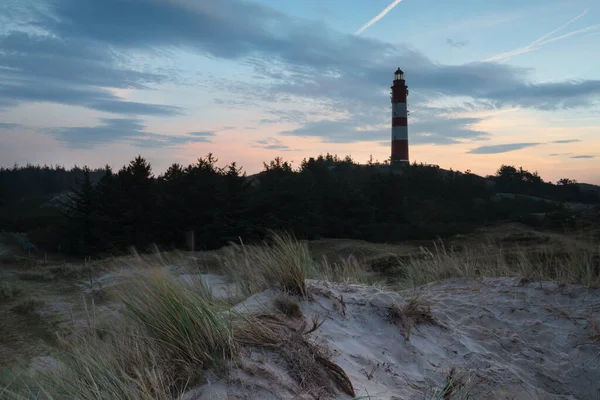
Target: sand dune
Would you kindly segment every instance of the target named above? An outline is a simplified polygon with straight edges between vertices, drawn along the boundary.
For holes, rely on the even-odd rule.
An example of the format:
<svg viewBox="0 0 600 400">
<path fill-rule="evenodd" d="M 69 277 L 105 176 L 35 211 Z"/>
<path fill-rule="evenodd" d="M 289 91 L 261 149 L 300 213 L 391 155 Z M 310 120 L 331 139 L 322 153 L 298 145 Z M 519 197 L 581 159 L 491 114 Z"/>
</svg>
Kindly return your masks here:
<svg viewBox="0 0 600 400">
<path fill-rule="evenodd" d="M 331 360 L 342 368 L 351 380 L 356 396 L 370 396 L 374 399 L 401 399 L 466 398 L 483 399 L 600 399 L 600 290 L 588 290 L 580 286 L 568 285 L 560 287 L 550 282 L 524 283 L 511 278 L 473 280 L 455 279 L 424 286 L 416 290 L 393 293 L 371 287 L 308 281 L 314 299 L 298 302 L 306 320 L 313 314 L 325 321 L 310 337 L 312 341 L 323 345 L 332 352 Z M 236 367 L 232 366 L 228 378 L 209 377 L 209 383 L 188 392 L 184 399 L 291 399 L 314 398 L 309 391 L 302 393 L 297 381 L 290 374 L 290 363 L 282 361 L 277 353 L 258 349 L 249 349 Z M 428 304 L 436 321 L 432 324 L 417 324 L 409 330 L 407 324 L 411 319 L 395 320 L 390 318 L 390 309 L 395 303 L 401 307 L 416 295 L 420 304 Z M 275 312 L 273 300 L 279 293 L 275 288 L 248 299 L 234 308 L 239 312 Z M 332 384 L 334 392 L 320 398 L 352 399 Z M 454 384 L 451 396 L 448 381 Z"/>
</svg>

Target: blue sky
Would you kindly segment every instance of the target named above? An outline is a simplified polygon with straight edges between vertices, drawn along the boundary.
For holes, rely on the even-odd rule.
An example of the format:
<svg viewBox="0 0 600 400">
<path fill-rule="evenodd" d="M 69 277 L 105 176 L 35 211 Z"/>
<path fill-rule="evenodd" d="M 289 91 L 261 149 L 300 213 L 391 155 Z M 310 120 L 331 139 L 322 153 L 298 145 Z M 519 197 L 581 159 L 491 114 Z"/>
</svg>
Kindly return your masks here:
<svg viewBox="0 0 600 400">
<path fill-rule="evenodd" d="M 263 162 L 281 156 L 298 164 L 303 158 L 324 153 L 351 154 L 357 161 L 366 161 L 371 154 L 381 161 L 389 156 L 390 122 L 389 86 L 398 65 L 405 71 L 408 87 L 410 160 L 484 174 L 493 173 L 503 162 L 538 171 L 548 181 L 566 177 L 600 184 L 600 55 L 600 7 L 590 0 L 555 1 L 545 0 L 467 0 L 451 2 L 439 0 L 253 0 L 5 0 L 0 3 L 0 165 L 25 162 L 122 166 L 138 154 L 146 156 L 160 173 L 172 162 L 190 163 L 212 151 L 222 164 L 235 161 L 251 174 L 261 169 Z"/>
</svg>

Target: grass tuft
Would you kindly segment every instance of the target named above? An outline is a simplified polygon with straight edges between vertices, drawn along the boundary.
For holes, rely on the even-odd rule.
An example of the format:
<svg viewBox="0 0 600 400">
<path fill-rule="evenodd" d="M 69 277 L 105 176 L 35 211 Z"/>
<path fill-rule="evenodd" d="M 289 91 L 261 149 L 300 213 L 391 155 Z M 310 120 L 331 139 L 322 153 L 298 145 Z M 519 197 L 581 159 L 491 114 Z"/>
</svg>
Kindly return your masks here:
<svg viewBox="0 0 600 400">
<path fill-rule="evenodd" d="M 401 323 L 403 328 L 403 334 L 407 341 L 410 339 L 410 334 L 413 327 L 423 324 L 430 325 L 441 326 L 439 322 L 431 312 L 430 306 L 424 304 L 423 300 L 418 297 L 415 297 L 408 300 L 406 304 L 402 306 L 397 303 L 393 303 L 388 310 L 390 319 L 394 324 Z"/>
<path fill-rule="evenodd" d="M 425 398 L 429 400 L 464 400 L 477 398 L 477 396 L 473 394 L 481 380 L 475 377 L 471 371 L 458 371 L 456 366 L 452 364 L 446 375 L 444 388 L 434 390 L 432 394 Z"/>
<path fill-rule="evenodd" d="M 290 234 L 285 233 L 281 234 L 271 233 L 269 242 L 261 246 L 249 246 L 242 244 L 232 244 L 223 250 L 223 254 L 219 256 L 221 268 L 225 274 L 240 285 L 240 290 L 244 296 L 249 296 L 261 292 L 273 286 L 279 287 L 282 291 L 303 296 L 308 296 L 305 280 L 312 272 L 314 264 L 307 245 L 298 241 Z"/>
<path fill-rule="evenodd" d="M 125 306 L 125 315 L 141 327 L 147 340 L 177 369 L 187 374 L 191 371 L 201 369 L 221 359 L 228 359 L 234 356 L 236 347 L 232 339 L 232 329 L 229 319 L 210 298 L 208 289 L 202 285 L 198 286 L 178 279 L 161 269 L 152 269 L 137 274 L 129 285 L 117 295 Z"/>
</svg>

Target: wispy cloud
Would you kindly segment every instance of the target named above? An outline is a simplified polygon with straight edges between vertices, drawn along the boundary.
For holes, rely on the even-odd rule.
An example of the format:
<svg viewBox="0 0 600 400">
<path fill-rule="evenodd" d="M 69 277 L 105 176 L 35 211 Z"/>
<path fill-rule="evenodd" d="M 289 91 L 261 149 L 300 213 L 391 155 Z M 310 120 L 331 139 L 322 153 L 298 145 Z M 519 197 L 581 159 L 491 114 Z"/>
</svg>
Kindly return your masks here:
<svg viewBox="0 0 600 400">
<path fill-rule="evenodd" d="M 174 136 L 154 133 L 145 131 L 146 126 L 141 119 L 133 118 L 100 118 L 100 124 L 94 126 L 80 127 L 65 127 L 48 129 L 47 132 L 54 136 L 57 140 L 64 143 L 68 148 L 75 149 L 88 149 L 96 146 L 108 144 L 116 142 L 126 142 L 141 147 L 149 148 L 172 147 L 191 143 L 208 142 L 207 136 L 212 136 L 212 132 L 193 132 L 185 136 Z"/>
<path fill-rule="evenodd" d="M 552 144 L 566 144 L 580 142 L 582 141 L 579 139 L 565 139 L 561 140 L 556 140 L 548 142 L 519 143 L 505 144 L 482 146 L 472 149 L 466 153 L 473 154 L 492 154 L 503 153 L 518 150 L 525 148 L 543 145 Z M 573 153 L 555 153 L 549 155 L 552 156 L 570 155 Z"/>
<path fill-rule="evenodd" d="M 596 155 L 576 155 L 569 158 L 576 159 L 592 159 L 596 157 Z"/>
<path fill-rule="evenodd" d="M 0 122 L 0 129 L 4 129 L 8 130 L 9 129 L 14 129 L 20 127 L 20 125 L 19 124 L 9 123 L 4 123 Z"/>
<path fill-rule="evenodd" d="M 363 31 L 367 29 L 380 20 L 389 12 L 399 4 L 402 0 L 394 0 L 391 4 L 387 6 L 384 10 L 361 27 L 356 31 L 355 32 L 356 35 L 360 35 Z"/>
<path fill-rule="evenodd" d="M 552 141 L 552 143 L 561 144 L 573 143 L 577 142 L 581 142 L 581 140 L 579 139 L 567 139 L 563 140 L 558 140 Z"/>
<path fill-rule="evenodd" d="M 211 142 L 210 138 L 215 136 L 215 132 L 205 131 L 199 131 L 195 132 L 189 132 L 188 135 L 194 138 L 194 142 Z"/>
<path fill-rule="evenodd" d="M 267 137 L 267 138 L 256 141 L 251 145 L 254 147 L 258 147 L 270 150 L 276 150 L 289 151 L 291 150 L 289 146 L 283 144 L 279 139 L 272 137 Z"/>
<path fill-rule="evenodd" d="M 589 12 L 589 8 L 583 11 L 583 12 L 557 28 L 543 35 L 526 46 L 493 56 L 483 60 L 483 62 L 500 61 L 506 61 L 515 56 L 537 50 L 550 43 L 564 39 L 577 34 L 599 29 L 600 29 L 600 24 L 593 25 L 552 38 L 549 37 L 559 32 L 581 18 Z"/>
<path fill-rule="evenodd" d="M 482 146 L 472 149 L 467 153 L 471 154 L 495 154 L 508 152 L 536 146 L 537 146 L 543 143 L 514 143 L 510 144 L 504 144 L 496 145 Z"/>
</svg>

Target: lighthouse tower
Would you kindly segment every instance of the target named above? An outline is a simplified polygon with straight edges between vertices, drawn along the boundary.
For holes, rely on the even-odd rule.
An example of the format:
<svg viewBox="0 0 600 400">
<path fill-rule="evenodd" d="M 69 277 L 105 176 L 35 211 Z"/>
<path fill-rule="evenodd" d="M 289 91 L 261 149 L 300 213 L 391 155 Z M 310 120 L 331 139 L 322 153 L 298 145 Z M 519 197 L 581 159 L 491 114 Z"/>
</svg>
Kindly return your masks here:
<svg viewBox="0 0 600 400">
<path fill-rule="evenodd" d="M 409 165 L 408 139 L 407 104 L 408 89 L 404 77 L 404 72 L 399 68 L 395 71 L 391 95 L 392 109 L 392 129 L 391 152 L 391 165 Z"/>
</svg>

